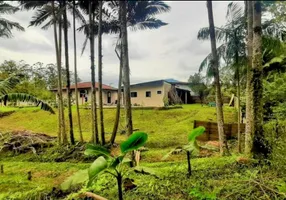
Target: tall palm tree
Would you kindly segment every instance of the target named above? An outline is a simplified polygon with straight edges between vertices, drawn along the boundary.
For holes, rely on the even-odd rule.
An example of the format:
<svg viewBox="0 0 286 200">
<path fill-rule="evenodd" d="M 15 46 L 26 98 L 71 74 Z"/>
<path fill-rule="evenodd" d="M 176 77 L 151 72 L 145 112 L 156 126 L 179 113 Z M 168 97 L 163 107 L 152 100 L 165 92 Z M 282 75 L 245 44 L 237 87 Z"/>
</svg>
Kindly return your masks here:
<svg viewBox="0 0 286 200">
<path fill-rule="evenodd" d="M 76 47 L 77 49 L 76 40 L 76 27 L 75 23 L 76 19 L 76 5 L 75 0 L 73 0 L 73 30 L 74 54 L 74 72 L 75 86 L 75 90 L 76 108 L 77 113 L 78 125 L 79 131 L 80 141 L 83 142 L 83 138 L 81 125 L 81 121 L 79 109 L 78 93 L 78 89 L 77 85 L 78 83 L 77 66 L 77 52 Z"/>
<path fill-rule="evenodd" d="M 122 58 L 123 80 L 124 93 L 125 103 L 125 118 L 126 122 L 127 134 L 130 135 L 133 133 L 133 127 L 131 106 L 130 85 L 130 76 L 129 59 L 128 50 L 127 21 L 126 14 L 127 16 L 127 4 L 125 0 L 124 1 L 120 1 L 120 9 L 121 19 L 120 23 L 121 33 L 122 42 L 121 40 L 122 50 Z"/>
<path fill-rule="evenodd" d="M 61 39 L 61 20 L 58 20 L 59 22 L 59 37 L 60 43 L 58 40 L 57 30 L 57 26 L 55 22 L 54 23 L 53 22 L 54 30 L 54 37 L 56 53 L 57 63 L 57 68 L 58 74 L 57 72 L 58 80 L 58 93 L 57 91 L 58 97 L 58 107 L 59 113 L 58 120 L 59 128 L 58 139 L 60 144 L 62 139 L 63 139 L 63 143 L 66 144 L 67 142 L 67 137 L 65 125 L 64 107 L 63 103 L 62 84 L 61 57 L 60 49 L 61 49 Z M 56 15 L 55 11 L 54 0 L 52 3 L 53 15 L 54 21 L 56 21 L 58 16 L 58 18 L 62 18 L 61 17 L 60 15 Z"/>
<path fill-rule="evenodd" d="M 99 79 L 98 83 L 99 101 L 99 108 L 100 122 L 101 140 L 102 145 L 105 145 L 105 138 L 104 125 L 103 106 L 103 101 L 102 82 L 102 18 L 103 2 L 101 1 L 99 1 L 99 13 L 98 32 L 98 81 Z"/>
<path fill-rule="evenodd" d="M 19 23 L 10 21 L 10 20 L 0 17 L 0 35 L 0 39 L 1 37 L 6 38 L 10 38 L 13 36 L 12 31 L 14 29 L 18 30 L 19 31 L 25 31 L 25 30 Z M 19 10 L 19 8 L 11 5 L 3 1 L 0 1 L 0 15 L 1 16 L 1 14 L 13 14 Z"/>
<path fill-rule="evenodd" d="M 96 7 L 95 3 L 89 0 L 89 24 L 89 35 L 90 43 L 91 65 L 91 69 L 92 89 L 92 129 L 93 127 L 92 140 L 97 144 L 99 144 L 98 128 L 97 119 L 97 111 L 96 94 L 95 70 L 94 55 L 95 57 L 94 48 L 94 28 L 92 25 L 94 24 L 94 20 L 95 16 L 94 9 Z"/>
<path fill-rule="evenodd" d="M 261 14 L 261 1 L 254 1 L 253 8 L 253 35 L 252 68 L 253 72 L 252 76 L 251 87 L 252 92 L 253 110 L 252 109 L 253 114 L 254 128 L 253 126 L 254 131 L 253 146 L 253 152 L 254 158 L 263 159 L 267 157 L 268 151 L 266 143 L 264 136 L 263 127 L 263 112 L 262 99 L 263 95 L 262 74 L 263 69 L 262 66 L 262 37 Z"/>
<path fill-rule="evenodd" d="M 246 2 L 247 14 L 247 48 L 248 56 L 247 54 L 248 60 L 247 74 L 246 87 L 246 117 L 245 138 L 245 149 L 244 151 L 246 155 L 250 156 L 252 151 L 253 137 L 253 114 L 252 112 L 253 108 L 252 101 L 253 103 L 252 96 L 253 91 L 251 91 L 252 63 L 252 57 L 253 29 L 253 2 L 251 1 L 244 1 Z"/>
<path fill-rule="evenodd" d="M 238 151 L 241 152 L 241 134 L 240 125 L 241 121 L 240 106 L 240 93 L 241 69 L 245 64 L 246 58 L 244 38 L 245 36 L 245 28 L 244 30 L 245 22 L 244 17 L 242 12 L 242 8 L 236 3 L 231 2 L 228 6 L 226 18 L 228 22 L 224 26 L 219 28 L 215 26 L 216 40 L 223 43 L 217 50 L 219 59 L 223 58 L 226 62 L 228 66 L 234 70 L 234 77 L 236 81 L 237 89 L 238 106 L 238 110 L 237 114 L 238 114 L 237 120 L 238 128 Z M 200 29 L 198 33 L 198 39 L 209 39 L 210 32 L 208 27 Z M 202 63 L 200 67 L 200 71 L 207 66 L 206 60 L 210 60 L 213 55 L 209 54 Z"/>
<path fill-rule="evenodd" d="M 67 92 L 67 97 L 68 111 L 69 123 L 69 127 L 70 141 L 73 146 L 75 143 L 73 127 L 73 123 L 71 106 L 71 98 L 70 81 L 70 77 L 69 62 L 69 58 L 68 39 L 68 22 L 67 15 L 66 0 L 63 0 L 63 5 L 64 9 L 63 14 L 63 21 L 64 37 L 65 55 L 66 74 L 67 78 L 67 86 L 66 84 Z"/>
<path fill-rule="evenodd" d="M 222 109 L 223 104 L 222 100 L 221 91 L 220 81 L 219 77 L 218 58 L 216 46 L 216 38 L 214 24 L 213 15 L 212 2 L 211 0 L 207 0 L 207 5 L 209 22 L 210 38 L 211 42 L 212 58 L 212 65 L 214 74 L 214 78 L 216 90 L 216 98 L 217 118 L 218 130 L 219 134 L 220 146 L 220 151 L 221 155 L 228 155 L 229 153 L 227 142 L 224 131 L 224 127 L 223 108 Z"/>
<path fill-rule="evenodd" d="M 161 13 L 170 11 L 170 7 L 162 1 L 156 1 L 127 1 L 127 21 L 128 21 L 127 25 L 130 30 L 133 31 L 149 29 L 156 29 L 161 27 L 167 25 L 167 23 L 155 18 L 156 15 Z M 102 21 L 102 33 L 111 34 L 120 34 L 119 4 L 119 1 L 111 1 L 107 3 L 109 9 L 103 10 L 103 14 L 108 18 Z M 122 77 L 119 77 L 118 94 L 117 102 L 118 102 L 116 110 L 116 117 L 113 130 L 111 139 L 111 143 L 114 143 L 118 127 L 119 121 L 120 112 L 121 92 L 121 81 Z M 88 37 L 88 30 L 90 26 L 88 22 L 84 22 L 82 26 L 77 30 L 85 32 L 86 38 L 83 47 L 82 52 L 84 51 Z M 93 21 L 94 30 L 94 34 L 98 36 L 98 21 Z M 118 74 L 121 76 L 121 73 Z"/>
<path fill-rule="evenodd" d="M 67 135 L 66 130 L 65 123 L 64 106 L 63 102 L 62 83 L 63 85 L 62 76 L 61 60 L 62 38 L 62 6 L 61 2 L 53 1 L 20 1 L 21 8 L 28 10 L 33 9 L 37 9 L 34 16 L 33 16 L 29 26 L 39 26 L 45 23 L 41 28 L 45 30 L 53 25 L 54 31 L 54 36 L 56 53 L 57 63 L 58 90 L 57 97 L 58 95 L 58 107 L 59 113 L 58 111 L 59 127 L 59 143 L 61 140 L 64 144 L 68 143 Z M 58 27 L 58 34 L 57 36 L 57 25 Z"/>
</svg>

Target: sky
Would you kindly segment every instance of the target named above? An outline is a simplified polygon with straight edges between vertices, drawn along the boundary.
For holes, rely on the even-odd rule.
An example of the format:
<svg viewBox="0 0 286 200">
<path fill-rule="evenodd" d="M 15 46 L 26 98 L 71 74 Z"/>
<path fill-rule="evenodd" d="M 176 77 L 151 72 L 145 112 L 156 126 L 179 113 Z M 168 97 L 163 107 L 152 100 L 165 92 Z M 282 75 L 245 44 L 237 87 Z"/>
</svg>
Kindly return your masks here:
<svg viewBox="0 0 286 200">
<path fill-rule="evenodd" d="M 197 72 L 201 61 L 211 52 L 210 41 L 201 41 L 197 40 L 197 34 L 200 28 L 208 26 L 208 19 L 206 1 L 167 1 L 166 3 L 172 7 L 170 12 L 158 15 L 156 17 L 169 24 L 156 30 L 143 30 L 135 32 L 128 30 L 130 76 L 131 84 L 148 81 L 171 78 L 181 81 L 187 81 L 190 76 Z M 10 39 L 0 38 L 0 64 L 5 60 L 23 61 L 31 65 L 37 62 L 41 62 L 45 64 L 56 63 L 56 58 L 53 34 L 53 29 L 43 30 L 39 27 L 28 27 L 29 23 L 35 11 L 20 11 L 12 15 L 3 16 L 8 19 L 19 23 L 25 28 L 25 32 L 21 32 L 13 31 L 14 37 Z M 115 87 L 118 85 L 119 61 L 114 51 L 117 35 L 103 35 L 103 83 Z M 82 81 L 90 81 L 90 59 L 89 46 L 85 51 L 81 56 L 82 45 L 85 39 L 84 34 L 78 32 L 76 36 L 77 37 L 78 67 L 78 72 L 79 76 Z M 229 1 L 213 1 L 213 9 L 215 26 L 222 26 L 225 22 L 226 9 Z M 70 67 L 73 72 L 74 66 L 74 57 L 73 36 L 71 28 L 69 31 L 69 57 Z M 97 56 L 95 59 L 97 69 Z M 95 54 L 97 54 L 97 46 Z"/>
</svg>

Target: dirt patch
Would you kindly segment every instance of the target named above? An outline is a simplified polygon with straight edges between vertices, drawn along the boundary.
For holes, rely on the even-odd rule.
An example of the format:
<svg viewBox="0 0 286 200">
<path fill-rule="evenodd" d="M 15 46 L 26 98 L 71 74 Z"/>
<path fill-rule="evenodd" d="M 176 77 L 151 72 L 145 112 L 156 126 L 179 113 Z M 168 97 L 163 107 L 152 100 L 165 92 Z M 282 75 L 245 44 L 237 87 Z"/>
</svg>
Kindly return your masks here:
<svg viewBox="0 0 286 200">
<path fill-rule="evenodd" d="M 0 118 L 7 116 L 8 116 L 14 113 L 16 111 L 9 111 L 7 112 L 0 112 Z"/>
<path fill-rule="evenodd" d="M 1 134 L 0 132 L 0 152 L 8 152 L 10 151 L 16 153 L 23 153 L 32 152 L 36 154 L 43 149 L 47 147 L 53 146 L 53 144 L 56 140 L 56 137 L 49 136 L 45 134 L 41 133 L 34 133 L 27 131 L 13 131 L 13 132 Z"/>
</svg>

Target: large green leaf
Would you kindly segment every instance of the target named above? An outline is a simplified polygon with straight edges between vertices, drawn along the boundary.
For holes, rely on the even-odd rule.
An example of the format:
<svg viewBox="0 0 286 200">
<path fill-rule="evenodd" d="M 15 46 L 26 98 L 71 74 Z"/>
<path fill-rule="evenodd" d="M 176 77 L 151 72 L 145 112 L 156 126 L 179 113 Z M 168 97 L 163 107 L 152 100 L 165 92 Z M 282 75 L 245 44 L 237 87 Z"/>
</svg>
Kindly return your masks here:
<svg viewBox="0 0 286 200">
<path fill-rule="evenodd" d="M 88 180 L 88 170 L 86 169 L 84 170 L 80 170 L 75 173 L 71 176 L 66 179 L 61 185 L 61 189 L 64 190 L 69 190 L 71 187 L 81 183 L 83 183 Z"/>
<path fill-rule="evenodd" d="M 120 148 L 122 153 L 126 153 L 130 151 L 135 150 L 139 148 L 145 144 L 148 138 L 148 135 L 146 133 L 142 132 L 135 132 L 125 141 L 120 144 Z"/>
<path fill-rule="evenodd" d="M 111 157 L 110 152 L 109 150 L 101 146 L 92 144 L 87 144 L 86 149 L 84 153 L 85 155 L 92 156 L 104 156 L 104 157 L 109 159 Z"/>
<path fill-rule="evenodd" d="M 108 165 L 108 163 L 106 159 L 102 156 L 99 157 L 93 162 L 88 170 L 88 174 L 89 178 L 88 186 L 90 186 L 93 181 L 99 173 L 100 173 L 106 169 L 107 169 Z"/>
<path fill-rule="evenodd" d="M 198 136 L 202 135 L 205 131 L 205 127 L 201 126 L 200 126 L 196 128 L 191 131 L 188 136 L 188 140 L 189 142 L 194 141 L 195 141 Z"/>
</svg>

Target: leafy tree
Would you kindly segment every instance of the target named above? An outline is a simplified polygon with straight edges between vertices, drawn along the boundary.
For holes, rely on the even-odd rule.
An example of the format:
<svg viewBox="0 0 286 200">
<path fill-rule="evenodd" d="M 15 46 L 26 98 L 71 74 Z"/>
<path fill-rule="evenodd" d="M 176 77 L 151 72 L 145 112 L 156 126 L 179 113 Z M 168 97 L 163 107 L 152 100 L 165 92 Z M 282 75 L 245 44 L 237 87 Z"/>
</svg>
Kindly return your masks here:
<svg viewBox="0 0 286 200">
<path fill-rule="evenodd" d="M 0 38 L 10 38 L 13 36 L 12 31 L 14 29 L 18 30 L 19 31 L 25 31 L 25 30 L 19 23 L 11 21 L 2 17 L 1 16 L 0 18 Z M 19 11 L 19 8 L 11 5 L 6 2 L 2 1 L 0 1 L 0 15 L 3 14 L 13 14 L 18 11 Z"/>
<path fill-rule="evenodd" d="M 195 74 L 190 76 L 188 80 L 190 87 L 194 93 L 198 94 L 200 98 L 201 102 L 202 104 L 204 99 L 204 98 L 207 94 L 207 87 L 204 82 L 204 78 L 202 77 L 200 73 L 195 73 Z"/>
</svg>

